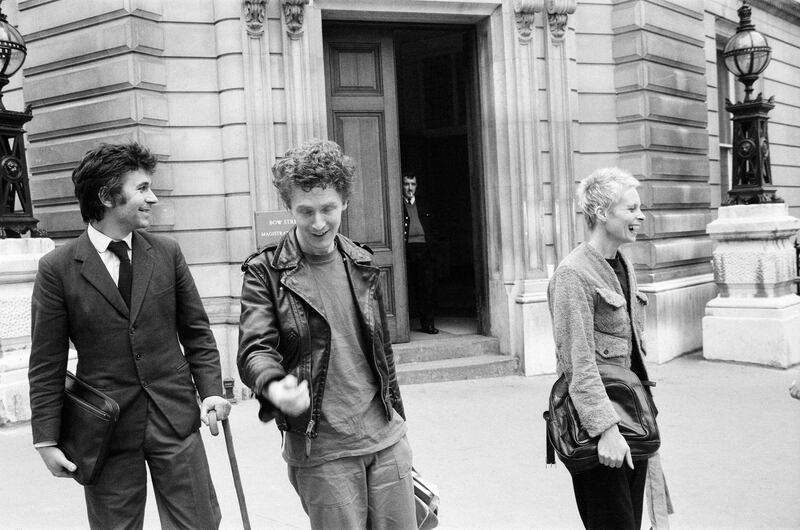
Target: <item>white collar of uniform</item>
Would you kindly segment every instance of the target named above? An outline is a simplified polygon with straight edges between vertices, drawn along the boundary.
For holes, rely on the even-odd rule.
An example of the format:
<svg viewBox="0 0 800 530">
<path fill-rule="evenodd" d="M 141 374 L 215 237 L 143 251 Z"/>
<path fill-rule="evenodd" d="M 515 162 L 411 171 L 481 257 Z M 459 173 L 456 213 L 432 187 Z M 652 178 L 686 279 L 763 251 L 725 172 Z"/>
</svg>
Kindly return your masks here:
<svg viewBox="0 0 800 530">
<path fill-rule="evenodd" d="M 87 229 L 88 236 L 91 242 L 98 252 L 99 253 L 106 252 L 110 243 L 114 240 L 98 230 L 90 223 Z M 132 232 L 122 239 L 127 245 L 130 251 L 132 248 Z"/>
<path fill-rule="evenodd" d="M 406 201 L 408 204 L 413 205 L 415 204 L 416 200 L 415 196 L 412 196 L 411 199 Z"/>
</svg>

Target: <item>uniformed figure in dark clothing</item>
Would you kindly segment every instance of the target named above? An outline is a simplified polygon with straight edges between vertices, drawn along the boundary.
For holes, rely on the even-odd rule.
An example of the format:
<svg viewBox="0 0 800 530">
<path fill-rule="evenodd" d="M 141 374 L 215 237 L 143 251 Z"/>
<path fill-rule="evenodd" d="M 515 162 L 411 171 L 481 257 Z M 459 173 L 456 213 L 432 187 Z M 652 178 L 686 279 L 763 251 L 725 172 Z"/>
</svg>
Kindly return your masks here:
<svg viewBox="0 0 800 530">
<path fill-rule="evenodd" d="M 430 212 L 416 199 L 417 179 L 416 175 L 409 173 L 403 174 L 404 238 L 406 246 L 406 260 L 410 306 L 412 310 L 412 316 L 415 309 L 419 317 L 422 331 L 431 334 L 435 334 L 439 332 L 434 323 L 436 305 L 435 278 L 435 265 L 431 248 L 432 236 Z"/>
</svg>

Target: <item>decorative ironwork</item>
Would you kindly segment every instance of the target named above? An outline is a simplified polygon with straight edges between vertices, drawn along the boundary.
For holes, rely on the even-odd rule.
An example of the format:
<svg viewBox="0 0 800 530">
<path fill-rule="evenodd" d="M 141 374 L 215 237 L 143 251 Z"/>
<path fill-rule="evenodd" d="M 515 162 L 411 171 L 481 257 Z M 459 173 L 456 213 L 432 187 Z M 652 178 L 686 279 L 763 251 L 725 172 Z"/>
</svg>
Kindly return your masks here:
<svg viewBox="0 0 800 530">
<path fill-rule="evenodd" d="M 548 23 L 553 40 L 560 41 L 564 39 L 568 16 L 576 11 L 577 0 L 547 0 Z"/>
<path fill-rule="evenodd" d="M 290 38 L 298 38 L 303 32 L 303 28 L 305 7 L 309 2 L 309 0 L 282 0 L 282 4 L 285 22 L 287 27 L 287 32 Z"/>
<path fill-rule="evenodd" d="M 47 233 L 37 228 L 38 220 L 34 218 L 25 151 L 23 125 L 32 119 L 31 105 L 27 105 L 24 112 L 8 111 L 2 103 L 2 89 L 9 81 L 9 77 L 19 70 L 24 62 L 27 51 L 24 41 L 18 30 L 8 23 L 7 16 L 0 11 L 0 240 L 9 237 L 17 237 L 29 231 L 35 237 L 44 237 Z"/>
<path fill-rule="evenodd" d="M 33 209 L 29 183 L 24 143 L 24 134 L 23 125 L 33 118 L 30 105 L 22 113 L 0 109 L 0 239 L 8 237 L 17 237 L 29 231 L 33 237 L 46 237 L 45 231 L 37 228 L 39 220 L 33 217 Z"/>
<path fill-rule="evenodd" d="M 750 19 L 751 8 L 744 3 L 738 11 L 740 22 L 737 32 L 726 44 L 724 51 L 726 67 L 745 85 L 745 100 L 734 104 L 726 99 L 726 108 L 733 116 L 732 189 L 728 191 L 728 199 L 724 205 L 734 205 L 783 202 L 776 194 L 776 189 L 767 186 L 772 184 L 768 130 L 768 112 L 774 108 L 774 96 L 765 101 L 759 93 L 755 100 L 750 99 L 753 84 L 769 63 L 771 51 L 763 35 L 756 31 Z"/>
<path fill-rule="evenodd" d="M 759 93 L 757 99 L 733 104 L 727 99 L 725 109 L 733 114 L 733 148 L 732 189 L 728 192 L 729 198 L 724 205 L 783 202 L 783 200 L 775 196 L 775 189 L 764 187 L 772 184 L 769 145 L 767 124 L 769 111 L 774 108 L 773 97 L 765 101 Z"/>
<path fill-rule="evenodd" d="M 246 29 L 249 36 L 253 38 L 257 38 L 263 35 L 264 31 L 264 22 L 266 18 L 266 11 L 269 0 L 244 0 L 243 4 Z"/>
</svg>

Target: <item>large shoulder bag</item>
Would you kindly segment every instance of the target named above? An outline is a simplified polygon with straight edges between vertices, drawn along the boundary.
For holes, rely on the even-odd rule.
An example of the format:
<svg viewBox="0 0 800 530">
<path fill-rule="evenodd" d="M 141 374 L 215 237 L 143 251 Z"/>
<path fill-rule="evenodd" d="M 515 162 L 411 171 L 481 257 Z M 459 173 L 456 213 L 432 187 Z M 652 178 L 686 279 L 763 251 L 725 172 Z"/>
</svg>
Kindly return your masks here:
<svg viewBox="0 0 800 530">
<path fill-rule="evenodd" d="M 618 365 L 606 364 L 599 364 L 598 369 L 607 394 L 620 419 L 618 427 L 629 446 L 633 460 L 645 460 L 656 454 L 660 446 L 660 436 L 656 420 L 657 411 L 649 391 L 644 386 L 656 386 L 653 382 L 643 381 L 631 370 Z M 582 426 L 576 409 L 570 397 L 566 377 L 562 374 L 553 385 L 550 396 L 548 410 L 543 413 L 546 421 L 547 449 L 546 463 L 555 464 L 554 451 L 571 473 L 575 474 L 587 471 L 599 465 L 597 446 L 599 437 L 590 437 Z"/>
<path fill-rule="evenodd" d="M 58 445 L 67 458 L 78 467 L 72 476 L 81 485 L 90 485 L 96 481 L 102 468 L 119 415 L 119 406 L 113 399 L 94 388 L 71 373 L 67 371 L 62 411 L 61 428 Z"/>
</svg>

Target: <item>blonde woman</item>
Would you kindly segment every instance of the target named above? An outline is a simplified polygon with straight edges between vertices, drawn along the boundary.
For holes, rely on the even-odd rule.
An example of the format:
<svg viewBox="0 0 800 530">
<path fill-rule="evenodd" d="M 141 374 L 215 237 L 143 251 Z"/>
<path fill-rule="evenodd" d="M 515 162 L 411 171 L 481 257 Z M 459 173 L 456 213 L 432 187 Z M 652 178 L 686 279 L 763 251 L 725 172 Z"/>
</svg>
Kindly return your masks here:
<svg viewBox="0 0 800 530">
<path fill-rule="evenodd" d="M 643 380 L 648 379 L 642 357 L 646 353 L 643 336 L 646 295 L 638 291 L 634 270 L 631 264 L 618 250 L 621 245 L 635 241 L 645 219 L 637 189 L 639 182 L 627 172 L 618 168 L 602 168 L 580 181 L 578 199 L 589 229 L 588 239 L 568 255 L 557 268 L 549 284 L 549 306 L 553 322 L 557 359 L 557 372 L 566 375 L 570 395 L 584 427 L 590 435 L 599 437 L 598 454 L 600 465 L 586 472 L 572 475 L 575 497 L 580 515 L 586 528 L 639 529 L 641 525 L 644 491 L 648 467 L 648 460 L 634 461 L 627 443 L 618 430 L 619 418 L 608 398 L 597 365 L 604 363 L 620 365 L 631 369 Z"/>
</svg>

